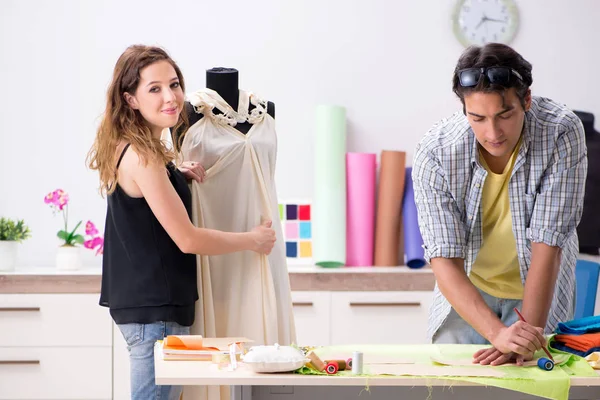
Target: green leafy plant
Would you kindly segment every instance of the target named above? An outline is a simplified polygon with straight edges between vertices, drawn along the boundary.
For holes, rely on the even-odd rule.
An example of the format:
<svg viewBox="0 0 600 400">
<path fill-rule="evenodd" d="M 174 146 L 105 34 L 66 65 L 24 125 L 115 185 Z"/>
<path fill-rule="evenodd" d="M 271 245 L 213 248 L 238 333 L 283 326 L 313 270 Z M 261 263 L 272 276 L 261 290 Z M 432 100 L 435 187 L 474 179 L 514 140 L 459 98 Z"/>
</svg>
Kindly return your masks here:
<svg viewBox="0 0 600 400">
<path fill-rule="evenodd" d="M 13 220 L 6 218 L 2 217 L 0 220 L 0 241 L 16 241 L 20 242 L 27 239 L 31 236 L 29 228 L 25 224 L 23 220 Z"/>
</svg>

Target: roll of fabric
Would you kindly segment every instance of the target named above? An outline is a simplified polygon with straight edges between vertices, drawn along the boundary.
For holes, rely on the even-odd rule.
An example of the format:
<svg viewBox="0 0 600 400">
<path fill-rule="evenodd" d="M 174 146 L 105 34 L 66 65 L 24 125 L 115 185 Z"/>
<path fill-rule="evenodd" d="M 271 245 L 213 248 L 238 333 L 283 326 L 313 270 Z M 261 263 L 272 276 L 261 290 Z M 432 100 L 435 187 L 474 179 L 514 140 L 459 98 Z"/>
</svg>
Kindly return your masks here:
<svg viewBox="0 0 600 400">
<path fill-rule="evenodd" d="M 316 110 L 315 165 L 315 179 L 313 213 L 314 211 L 313 232 L 313 256 L 315 264 L 324 267 L 339 267 L 346 264 L 346 163 L 345 159 L 346 149 L 346 111 L 343 106 L 319 105 Z"/>
<path fill-rule="evenodd" d="M 402 215 L 404 231 L 404 243 L 406 258 L 406 263 L 409 268 L 418 268 L 423 267 L 426 263 L 424 256 L 423 241 L 419 228 L 417 210 L 414 197 L 414 191 L 412 177 L 412 166 L 406 169 L 406 182 L 403 203 L 403 211 Z"/>
<path fill-rule="evenodd" d="M 563 343 L 567 346 L 578 351 L 587 352 L 591 350 L 596 348 L 600 348 L 600 331 L 595 333 L 590 333 L 579 335 L 556 335 L 554 339 L 559 342 Z"/>
<path fill-rule="evenodd" d="M 373 261 L 375 210 L 376 170 L 376 154 L 370 153 L 347 153 L 346 158 L 347 190 L 346 251 L 346 266 L 373 266 Z"/>
<path fill-rule="evenodd" d="M 401 213 L 405 183 L 406 153 L 402 151 L 391 151 L 383 150 L 381 155 L 376 217 L 375 236 L 374 266 L 395 266 L 403 264 L 404 260 L 404 256 L 400 254 Z"/>
<path fill-rule="evenodd" d="M 557 327 L 554 333 L 561 334 L 572 334 L 576 335 L 580 334 L 600 332 L 600 315 L 596 315 L 572 320 L 565 322 L 559 322 Z"/>
</svg>

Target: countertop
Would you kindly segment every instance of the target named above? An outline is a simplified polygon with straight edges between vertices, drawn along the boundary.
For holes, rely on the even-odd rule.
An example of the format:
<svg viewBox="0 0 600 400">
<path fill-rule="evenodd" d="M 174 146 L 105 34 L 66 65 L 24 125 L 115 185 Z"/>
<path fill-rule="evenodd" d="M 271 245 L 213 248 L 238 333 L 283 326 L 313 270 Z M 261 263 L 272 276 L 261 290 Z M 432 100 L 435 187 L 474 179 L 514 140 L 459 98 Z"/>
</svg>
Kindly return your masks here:
<svg viewBox="0 0 600 400">
<path fill-rule="evenodd" d="M 435 283 L 435 278 L 429 266 L 418 269 L 412 269 L 405 266 L 389 267 L 356 267 L 324 268 L 313 265 L 289 264 L 288 269 L 292 291 L 426 291 L 433 290 Z M 101 269 L 97 267 L 90 267 L 75 271 L 59 271 L 51 267 L 17 267 L 15 271 L 7 272 L 0 271 L 0 294 L 7 293 L 99 293 L 101 284 Z M 580 259 L 600 262 L 600 256 L 594 256 L 579 254 Z M 600 305 L 600 285 L 598 289 L 599 297 L 596 302 Z"/>
<path fill-rule="evenodd" d="M 424 291 L 433 290 L 435 280 L 431 268 L 411 269 L 405 266 L 391 267 L 357 267 L 323 268 L 312 265 L 290 265 L 288 269 L 292 291 Z M 52 267 L 22 268 L 17 267 L 14 271 L 6 272 L 0 272 L 0 294 L 5 293 L 99 293 L 101 282 L 101 269 L 97 267 L 71 271 L 59 271 Z"/>
</svg>

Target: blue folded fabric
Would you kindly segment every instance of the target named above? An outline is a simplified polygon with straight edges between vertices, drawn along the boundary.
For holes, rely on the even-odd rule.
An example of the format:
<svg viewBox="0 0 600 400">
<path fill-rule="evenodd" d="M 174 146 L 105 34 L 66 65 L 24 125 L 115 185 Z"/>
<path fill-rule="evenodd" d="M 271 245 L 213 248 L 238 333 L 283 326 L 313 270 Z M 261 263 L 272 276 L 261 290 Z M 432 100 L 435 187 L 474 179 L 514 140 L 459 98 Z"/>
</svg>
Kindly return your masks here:
<svg viewBox="0 0 600 400">
<path fill-rule="evenodd" d="M 585 357 L 590 354 L 597 351 L 600 351 L 600 347 L 596 347 L 588 350 L 585 352 L 573 349 L 567 346 L 563 343 L 561 342 L 555 341 L 551 343 L 551 347 L 558 350 L 571 353 L 582 357 Z"/>
<path fill-rule="evenodd" d="M 556 327 L 555 333 L 560 334 L 569 334 L 578 335 L 588 333 L 600 332 L 600 315 L 596 316 L 586 317 L 569 321 L 564 323 L 559 323 L 557 329 Z"/>
</svg>

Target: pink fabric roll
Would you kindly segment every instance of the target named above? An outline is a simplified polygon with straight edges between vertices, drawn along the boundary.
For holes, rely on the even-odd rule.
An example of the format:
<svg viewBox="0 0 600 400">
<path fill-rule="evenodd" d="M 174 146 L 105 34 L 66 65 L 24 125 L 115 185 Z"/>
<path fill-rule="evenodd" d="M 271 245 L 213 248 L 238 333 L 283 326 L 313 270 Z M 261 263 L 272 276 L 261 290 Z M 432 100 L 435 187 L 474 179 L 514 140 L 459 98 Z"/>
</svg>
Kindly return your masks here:
<svg viewBox="0 0 600 400">
<path fill-rule="evenodd" d="M 346 157 L 347 179 L 347 215 L 346 238 L 346 266 L 373 266 L 373 261 L 375 210 L 376 168 L 376 154 L 368 153 L 347 153 Z"/>
</svg>

